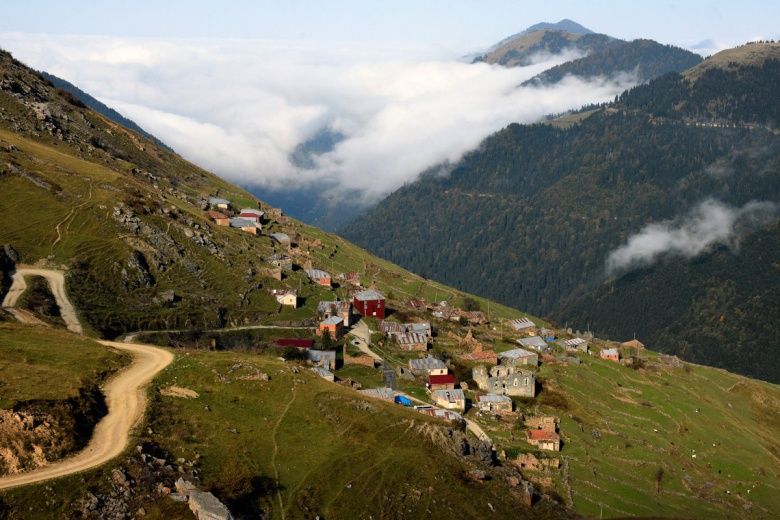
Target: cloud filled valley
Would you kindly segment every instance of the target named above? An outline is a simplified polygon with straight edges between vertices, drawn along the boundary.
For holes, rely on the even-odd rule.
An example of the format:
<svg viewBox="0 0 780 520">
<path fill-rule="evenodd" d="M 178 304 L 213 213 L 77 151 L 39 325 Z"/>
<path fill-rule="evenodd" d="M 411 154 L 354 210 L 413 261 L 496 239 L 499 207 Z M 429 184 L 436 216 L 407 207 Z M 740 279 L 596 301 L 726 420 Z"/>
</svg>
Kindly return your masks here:
<svg viewBox="0 0 780 520">
<path fill-rule="evenodd" d="M 303 189 L 321 185 L 337 198 L 339 193 L 357 194 L 356 200 L 369 203 L 415 179 L 420 172 L 438 163 L 456 161 L 491 133 L 513 122 L 533 122 L 548 114 L 607 100 L 633 84 L 632 77 L 604 78 L 587 82 L 571 77 L 550 88 L 517 87 L 543 70 L 573 58 L 570 54 L 540 56 L 532 66 L 511 68 L 460 62 L 455 51 L 428 48 L 368 46 L 251 40 L 165 40 L 7 34 L 0 36 L 0 45 L 28 64 L 68 80 L 135 121 L 190 160 L 230 180 L 263 189 Z M 297 167 L 289 158 L 298 145 L 321 132 L 324 127 L 344 137 L 331 150 L 315 157 L 311 168 Z"/>
</svg>

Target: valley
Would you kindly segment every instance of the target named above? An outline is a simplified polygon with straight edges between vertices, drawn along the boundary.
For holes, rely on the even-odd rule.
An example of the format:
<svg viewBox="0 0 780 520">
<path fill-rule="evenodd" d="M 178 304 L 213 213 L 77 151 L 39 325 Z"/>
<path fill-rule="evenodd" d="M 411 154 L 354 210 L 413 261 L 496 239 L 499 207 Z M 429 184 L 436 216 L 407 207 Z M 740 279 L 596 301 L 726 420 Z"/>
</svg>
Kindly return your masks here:
<svg viewBox="0 0 780 520">
<path fill-rule="evenodd" d="M 780 390 L 778 374 L 780 147 L 776 90 L 780 65 L 780 43 L 758 42 L 707 57 L 649 40 L 619 40 L 567 20 L 540 24 L 500 42 L 463 67 L 526 67 L 541 52 L 577 55 L 531 79 L 522 89 L 633 72 L 639 84 L 612 101 L 498 131 L 458 161 L 431 168 L 346 224 L 354 207 L 325 204 L 319 191 L 278 195 L 308 216 L 342 226 L 338 235 L 298 220 L 281 207 L 188 161 L 119 112 L 59 77 L 37 72 L 0 50 L 0 520 L 67 518 L 93 519 L 532 518 L 774 518 L 780 510 Z M 294 148 L 290 159 L 307 170 L 350 138 L 333 128 Z M 139 41 L 121 59 L 151 59 Z"/>
</svg>

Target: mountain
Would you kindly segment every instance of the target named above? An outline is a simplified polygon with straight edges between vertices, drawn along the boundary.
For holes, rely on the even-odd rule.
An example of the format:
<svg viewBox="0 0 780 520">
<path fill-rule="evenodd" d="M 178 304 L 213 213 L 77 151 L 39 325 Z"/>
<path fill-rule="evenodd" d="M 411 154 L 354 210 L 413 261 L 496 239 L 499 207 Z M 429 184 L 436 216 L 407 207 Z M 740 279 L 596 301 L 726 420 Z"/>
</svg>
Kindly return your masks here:
<svg viewBox="0 0 780 520">
<path fill-rule="evenodd" d="M 111 120 L 145 137 L 158 145 L 168 149 L 170 148 L 154 136 L 146 131 L 133 121 L 127 118 L 69 82 L 63 79 L 43 71 L 39 71 L 40 75 L 53 86 L 72 95 L 75 99 L 79 101 L 89 108 Z"/>
<path fill-rule="evenodd" d="M 491 64 L 497 64 L 509 67 L 530 65 L 539 54 L 558 54 L 564 51 L 576 51 L 582 54 L 587 54 L 607 47 L 617 41 L 610 36 L 588 32 L 571 32 L 560 29 L 542 29 L 530 31 L 530 29 L 499 42 L 485 53 L 474 58 L 473 63 L 483 62 Z"/>
<path fill-rule="evenodd" d="M 562 31 L 574 34 L 582 35 L 593 34 L 593 31 L 569 19 L 563 19 L 556 23 L 542 22 L 532 25 L 517 35 L 509 37 L 509 39 L 526 34 L 541 30 L 551 30 Z"/>
<path fill-rule="evenodd" d="M 553 84 L 570 75 L 582 78 L 603 77 L 613 77 L 617 74 L 623 73 L 636 75 L 638 82 L 642 83 L 671 72 L 682 72 L 700 63 L 703 59 L 699 55 L 671 45 L 662 45 L 652 40 L 639 39 L 628 42 L 617 41 L 613 44 L 592 52 L 587 56 L 564 63 L 551 68 L 526 81 L 523 85 L 538 85 Z"/>
<path fill-rule="evenodd" d="M 715 57 L 683 75 L 671 73 L 625 93 L 613 104 L 582 114 L 580 120 L 566 129 L 552 125 L 512 125 L 487 139 L 445 175 L 432 170 L 415 183 L 401 188 L 344 229 L 342 234 L 379 255 L 432 278 L 553 318 L 556 322 L 630 338 L 636 331 L 658 350 L 779 382 L 780 378 L 777 343 L 780 308 L 774 295 L 780 290 L 780 277 L 774 275 L 779 259 L 774 228 L 741 230 L 739 247 L 709 252 L 692 261 L 673 256 L 645 271 L 626 273 L 616 281 L 605 276 L 609 254 L 650 223 L 679 222 L 704 200 L 720 201 L 736 215 L 753 201 L 780 202 L 780 121 L 775 86 L 780 79 L 780 56 L 773 44 L 753 44 L 737 53 L 771 54 L 759 64 Z M 766 273 L 745 285 L 745 273 Z M 714 277 L 714 265 L 727 270 Z"/>
<path fill-rule="evenodd" d="M 562 339 L 573 335 L 525 313 L 413 274 L 335 235 L 301 224 L 268 204 L 84 106 L 5 53 L 0 55 L 0 288 L 5 292 L 14 267 L 33 266 L 64 271 L 65 290 L 56 290 L 31 276 L 15 310 L 0 309 L 0 475 L 38 467 L 68 456 L 85 443 L 107 406 L 101 390 L 111 375 L 132 363 L 117 345 L 107 347 L 94 338 L 128 338 L 166 347 L 175 359 L 148 385 L 143 424 L 133 428 L 126 451 L 103 465 L 37 484 L 6 490 L 0 477 L 0 517 L 186 518 L 197 504 L 172 491 L 180 477 L 227 504 L 236 518 L 568 518 L 582 516 L 746 517 L 776 511 L 779 482 L 775 446 L 780 430 L 777 386 L 647 351 L 636 352 L 608 339 L 588 336 L 594 354 L 609 347 L 622 350 L 623 364 L 553 346 L 541 367 L 532 367 L 535 397 L 515 397 L 512 414 L 483 413 L 472 407 L 461 420 L 446 421 L 356 391 L 391 385 L 427 403 L 426 377 L 409 374 L 409 361 L 425 353 L 407 352 L 380 332 L 377 318 L 362 319 L 371 350 L 383 360 L 379 368 L 349 339 L 339 338 L 335 355 L 339 365 L 352 358 L 360 362 L 336 367 L 337 384 L 315 375 L 296 349 L 278 349 L 278 339 L 308 339 L 321 349 L 334 348 L 333 343 L 315 335 L 319 302 L 350 298 L 353 281 L 385 293 L 391 322 L 430 321 L 434 328 L 432 352 L 456 375 L 470 401 L 478 399 L 471 373 L 476 363 L 463 358 L 484 348 L 502 352 L 518 345 L 509 320 L 527 318 Z M 205 213 L 210 195 L 229 200 L 233 208 L 261 208 L 266 214 L 259 234 L 215 224 Z M 558 455 L 527 443 L 523 418 L 556 416 L 564 450 Z M 773 143 L 762 128 L 749 128 L 699 143 L 706 158 L 729 137 L 736 148 L 755 131 L 755 153 L 732 157 L 735 163 L 761 165 L 760 145 Z M 76 335 L 62 328 L 52 292 L 67 295 L 86 334 Z M 309 267 L 354 274 L 326 287 L 310 280 L 302 268 Z M 299 307 L 282 307 L 270 290 L 297 290 Z M 508 273 L 487 271 L 482 284 L 507 283 Z M 419 306 L 421 298 L 459 319 L 442 318 Z M 712 107 L 742 113 L 742 99 Z M 572 127 L 572 131 L 612 114 L 605 110 Z M 288 256 L 292 267 L 277 268 L 271 255 Z M 287 233 L 291 245 L 271 241 L 270 233 Z M 549 132 L 537 145 L 566 133 L 548 126 Z M 476 256 L 475 234 L 462 243 Z M 573 238 L 570 230 L 560 229 L 562 245 Z M 628 102 L 648 103 L 638 90 Z M 770 188 L 756 169 L 755 182 Z M 672 125 L 684 138 L 685 125 Z"/>
</svg>

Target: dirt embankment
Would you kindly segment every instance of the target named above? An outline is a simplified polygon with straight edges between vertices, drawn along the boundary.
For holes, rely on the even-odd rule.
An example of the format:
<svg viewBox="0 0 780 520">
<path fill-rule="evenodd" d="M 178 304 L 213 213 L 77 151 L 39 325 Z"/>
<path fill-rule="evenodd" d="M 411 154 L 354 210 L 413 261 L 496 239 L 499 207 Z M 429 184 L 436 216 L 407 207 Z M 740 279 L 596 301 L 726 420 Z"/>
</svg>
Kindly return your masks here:
<svg viewBox="0 0 780 520">
<path fill-rule="evenodd" d="M 42 467 L 84 448 L 88 443 L 94 427 L 107 413 L 104 397 L 95 384 L 81 390 L 78 396 L 62 400 L 52 400 L 30 401 L 19 403 L 11 410 L 0 410 L 0 475 L 15 474 Z"/>
</svg>

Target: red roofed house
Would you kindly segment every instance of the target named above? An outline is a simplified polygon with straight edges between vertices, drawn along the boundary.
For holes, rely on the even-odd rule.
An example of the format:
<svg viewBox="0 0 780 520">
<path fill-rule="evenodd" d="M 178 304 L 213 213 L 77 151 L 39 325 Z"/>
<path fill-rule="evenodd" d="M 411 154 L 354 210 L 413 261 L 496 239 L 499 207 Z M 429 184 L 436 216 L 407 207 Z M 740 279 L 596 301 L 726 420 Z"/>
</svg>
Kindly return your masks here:
<svg viewBox="0 0 780 520">
<path fill-rule="evenodd" d="M 455 389 L 457 382 L 456 378 L 451 374 L 445 374 L 441 375 L 429 375 L 427 385 L 428 390 L 432 392 L 438 390 L 450 390 Z"/>
<path fill-rule="evenodd" d="M 560 451 L 560 436 L 553 431 L 545 430 L 532 430 L 526 430 L 526 441 L 530 444 L 536 446 L 541 450 L 554 451 Z"/>
<path fill-rule="evenodd" d="M 218 211 L 208 211 L 206 214 L 208 218 L 213 220 L 217 226 L 229 226 L 229 217 Z"/>
<path fill-rule="evenodd" d="M 385 299 L 383 295 L 377 291 L 368 289 L 370 290 L 359 291 L 354 296 L 353 305 L 356 311 L 363 316 L 372 317 L 376 317 L 381 319 L 385 319 Z"/>
<path fill-rule="evenodd" d="M 239 217 L 245 219 L 250 220 L 256 223 L 259 223 L 264 214 L 262 211 L 254 209 L 249 208 L 247 209 L 241 209 Z"/>
</svg>

